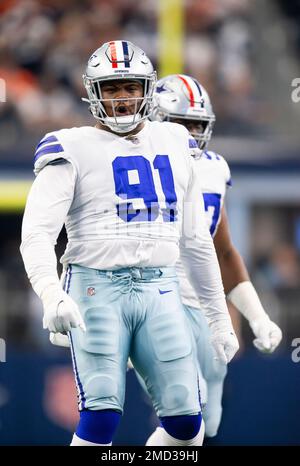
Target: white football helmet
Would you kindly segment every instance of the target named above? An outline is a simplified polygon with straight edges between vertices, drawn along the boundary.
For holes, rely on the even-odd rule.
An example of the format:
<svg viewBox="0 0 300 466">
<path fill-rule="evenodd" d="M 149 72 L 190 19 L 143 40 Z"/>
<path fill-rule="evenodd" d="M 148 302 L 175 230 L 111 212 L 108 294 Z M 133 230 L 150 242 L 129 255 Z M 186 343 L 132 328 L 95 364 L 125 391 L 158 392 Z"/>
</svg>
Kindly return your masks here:
<svg viewBox="0 0 300 466">
<path fill-rule="evenodd" d="M 151 62 L 144 52 L 138 47 L 128 41 L 122 40 L 108 42 L 104 44 L 92 54 L 88 62 L 85 73 L 83 76 L 83 81 L 88 95 L 88 99 L 82 99 L 90 104 L 90 110 L 95 118 L 115 132 L 122 133 L 130 132 L 143 120 L 149 117 L 152 110 L 153 96 L 156 80 L 156 75 Z M 123 99 L 103 99 L 101 91 L 101 83 L 116 79 L 123 80 L 138 80 L 143 84 L 144 90 L 143 97 L 139 98 L 127 98 L 123 100 L 135 100 L 135 110 L 132 115 L 120 116 L 116 116 L 113 103 Z M 106 112 L 103 103 L 108 101 L 112 104 L 113 116 L 109 117 Z"/>
<path fill-rule="evenodd" d="M 154 96 L 154 104 L 151 119 L 158 121 L 167 121 L 182 120 L 182 124 L 186 126 L 188 122 L 197 122 L 201 123 L 202 129 L 190 131 L 190 132 L 197 142 L 201 152 L 205 149 L 211 138 L 215 117 L 208 94 L 202 85 L 195 79 L 187 75 L 179 74 L 177 75 L 170 75 L 159 80 L 156 85 Z"/>
</svg>

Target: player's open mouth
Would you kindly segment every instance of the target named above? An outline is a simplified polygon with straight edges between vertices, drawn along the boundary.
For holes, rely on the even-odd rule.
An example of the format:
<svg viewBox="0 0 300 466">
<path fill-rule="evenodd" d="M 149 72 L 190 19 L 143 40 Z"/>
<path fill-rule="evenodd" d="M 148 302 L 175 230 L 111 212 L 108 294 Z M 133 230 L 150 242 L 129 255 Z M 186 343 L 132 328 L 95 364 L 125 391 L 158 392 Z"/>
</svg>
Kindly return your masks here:
<svg viewBox="0 0 300 466">
<path fill-rule="evenodd" d="M 122 116 L 131 115 L 132 113 L 131 109 L 130 108 L 125 106 L 126 105 L 120 105 L 116 107 L 115 111 L 117 116 Z"/>
</svg>

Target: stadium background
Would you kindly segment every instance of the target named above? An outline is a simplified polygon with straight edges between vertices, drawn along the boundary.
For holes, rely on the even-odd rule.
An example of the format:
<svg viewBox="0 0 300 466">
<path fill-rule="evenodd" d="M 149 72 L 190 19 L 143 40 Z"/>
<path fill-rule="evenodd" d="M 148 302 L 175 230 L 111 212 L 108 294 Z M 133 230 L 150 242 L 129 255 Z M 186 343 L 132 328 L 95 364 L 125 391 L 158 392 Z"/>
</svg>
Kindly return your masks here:
<svg viewBox="0 0 300 466">
<path fill-rule="evenodd" d="M 230 365 L 224 392 L 224 416 L 218 436 L 207 444 L 216 445 L 300 445 L 300 353 L 295 345 L 300 345 L 300 136 L 299 132 L 300 102 L 292 99 L 293 80 L 300 76 L 300 1 L 293 0 L 127 0 L 1 0 L 0 6 L 0 324 L 0 445 L 67 445 L 77 419 L 75 391 L 68 352 L 50 345 L 47 332 L 42 330 L 42 309 L 26 278 L 19 252 L 21 219 L 27 192 L 33 179 L 32 164 L 34 147 L 45 132 L 63 127 L 94 124 L 81 98 L 84 94 L 81 78 L 87 58 L 104 41 L 123 38 L 134 42 L 146 51 L 158 69 L 160 77 L 170 73 L 184 72 L 197 77 L 210 93 L 217 119 L 213 141 L 210 147 L 226 157 L 232 170 L 233 189 L 228 192 L 227 203 L 232 235 L 249 268 L 251 276 L 270 315 L 282 328 L 284 337 L 280 347 L 271 357 L 260 354 L 253 348 L 251 332 L 245 321 L 233 314 L 241 345 L 239 353 Z M 118 445 L 143 444 L 156 422 L 148 401 L 137 385 L 134 374 L 129 371 L 125 413 L 115 441 Z M 61 254 L 65 239 L 63 233 L 56 251 Z"/>
</svg>

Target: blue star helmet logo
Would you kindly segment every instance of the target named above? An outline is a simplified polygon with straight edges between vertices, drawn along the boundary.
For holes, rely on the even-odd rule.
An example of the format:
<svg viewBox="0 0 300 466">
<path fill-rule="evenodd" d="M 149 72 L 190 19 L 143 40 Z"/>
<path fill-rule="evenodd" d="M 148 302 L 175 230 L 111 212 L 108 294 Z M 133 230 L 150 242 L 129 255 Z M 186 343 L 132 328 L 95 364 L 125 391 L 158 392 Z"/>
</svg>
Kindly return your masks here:
<svg viewBox="0 0 300 466">
<path fill-rule="evenodd" d="M 162 86 L 157 86 L 156 89 L 156 93 L 159 93 L 167 91 L 167 90 L 164 86 L 164 84 L 160 85 Z"/>
</svg>

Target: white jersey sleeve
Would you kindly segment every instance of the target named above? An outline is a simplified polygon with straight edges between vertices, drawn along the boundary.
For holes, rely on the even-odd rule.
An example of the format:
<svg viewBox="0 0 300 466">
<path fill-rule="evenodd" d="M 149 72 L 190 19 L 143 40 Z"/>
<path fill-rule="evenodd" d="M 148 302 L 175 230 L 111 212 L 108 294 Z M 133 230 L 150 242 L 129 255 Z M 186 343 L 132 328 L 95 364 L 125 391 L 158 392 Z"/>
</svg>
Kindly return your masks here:
<svg viewBox="0 0 300 466">
<path fill-rule="evenodd" d="M 45 166 L 40 172 L 34 182 L 29 193 L 23 218 L 21 252 L 25 266 L 26 271 L 34 289 L 36 284 L 41 278 L 52 277 L 58 280 L 57 273 L 57 261 L 54 248 L 58 236 L 62 228 L 73 199 L 75 183 L 75 173 L 73 167 L 69 162 L 53 165 Z"/>
<path fill-rule="evenodd" d="M 228 312 L 222 283 L 221 274 L 213 242 L 206 223 L 205 216 L 203 199 L 201 193 L 201 188 L 195 165 L 198 162 L 193 162 L 194 165 L 189 189 L 185 198 L 185 202 L 183 222 L 183 232 L 180 243 L 181 259 L 189 280 L 193 286 L 202 309 L 209 320 L 218 320 L 224 318 L 228 318 Z"/>
<path fill-rule="evenodd" d="M 220 155 L 211 151 L 206 151 L 199 160 L 195 161 L 196 170 L 199 177 L 199 185 L 202 191 L 201 200 L 203 196 L 206 221 L 212 238 L 216 233 L 221 217 L 221 213 L 226 193 L 227 187 L 231 186 L 231 175 L 229 167 L 225 159 Z M 179 260 L 176 265 L 177 274 L 179 278 L 181 295 L 183 303 L 188 306 L 196 308 L 200 308 L 199 300 L 193 286 L 187 276 L 182 263 Z M 200 200 L 195 204 L 199 206 Z"/>
</svg>

